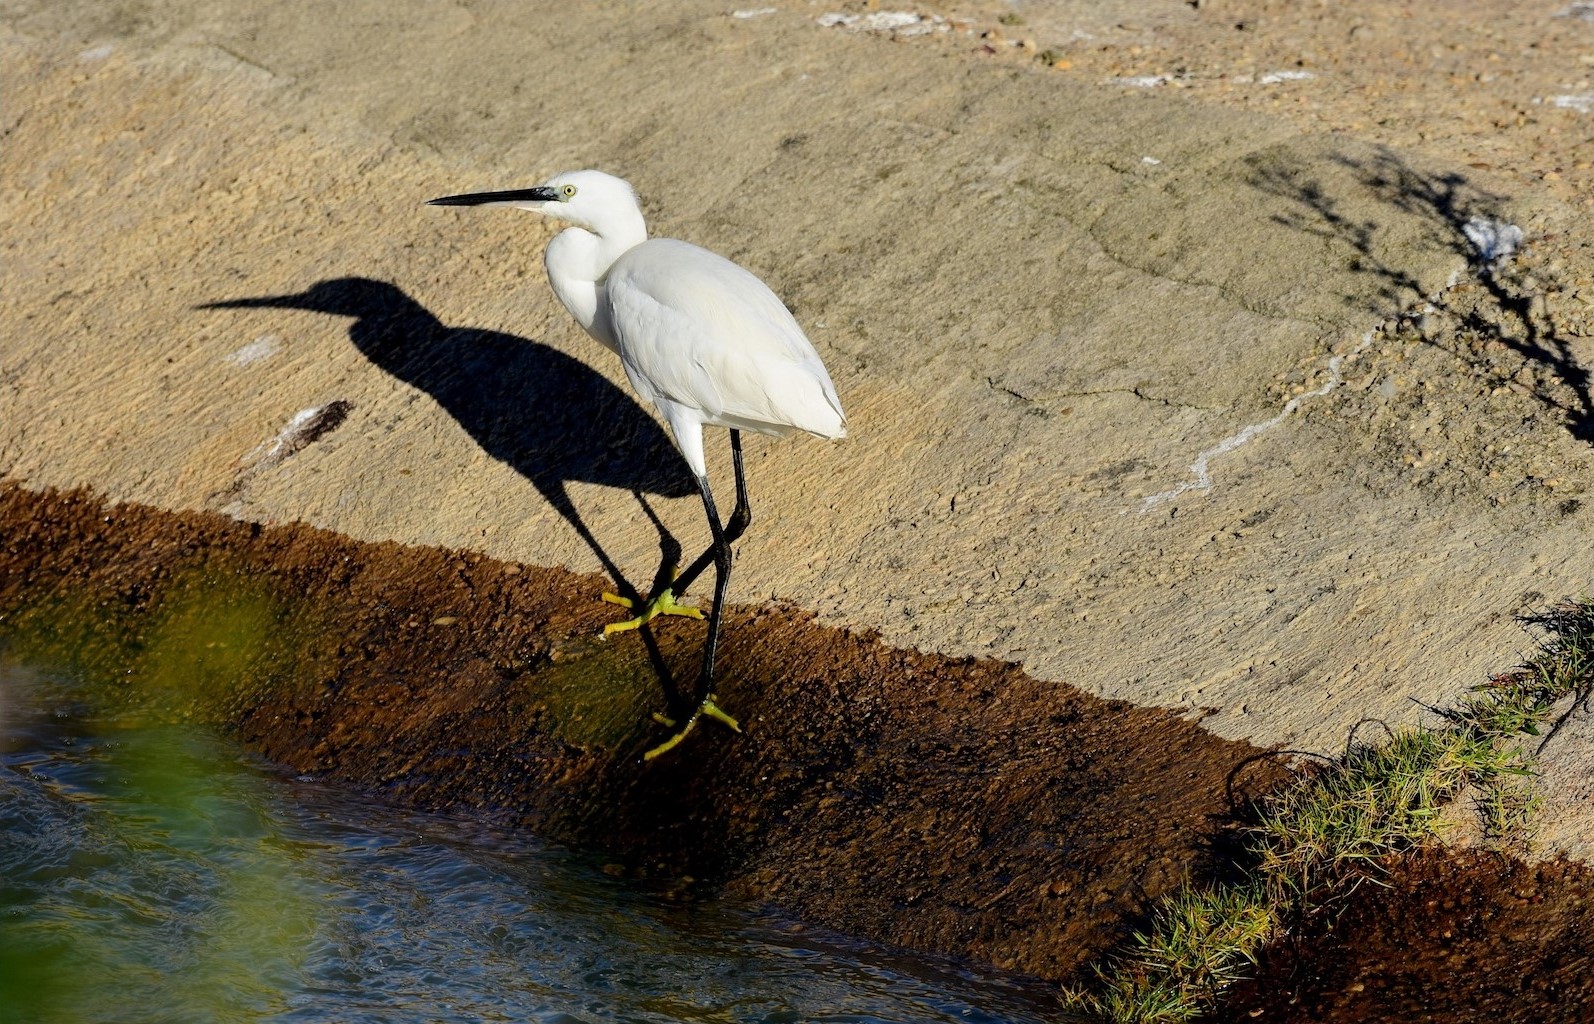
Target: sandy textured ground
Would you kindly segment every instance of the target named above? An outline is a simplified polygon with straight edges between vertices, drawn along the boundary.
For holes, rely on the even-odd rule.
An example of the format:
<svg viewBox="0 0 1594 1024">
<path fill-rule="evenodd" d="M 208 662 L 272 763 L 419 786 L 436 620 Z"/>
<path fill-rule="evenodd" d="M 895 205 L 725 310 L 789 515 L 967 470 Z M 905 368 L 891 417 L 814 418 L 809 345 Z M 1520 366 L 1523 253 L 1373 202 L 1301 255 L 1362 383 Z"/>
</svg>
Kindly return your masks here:
<svg viewBox="0 0 1594 1024">
<path fill-rule="evenodd" d="M 328 527 L 357 538 L 470 548 L 522 563 L 621 573 L 643 586 L 671 550 L 704 542 L 698 509 L 661 434 L 627 393 L 619 368 L 570 323 L 542 282 L 540 252 L 552 229 L 525 214 L 428 210 L 422 200 L 453 191 L 530 184 L 561 168 L 601 165 L 637 183 L 656 231 L 710 245 L 755 269 L 792 305 L 834 372 L 854 433 L 846 444 L 754 441 L 749 463 L 757 523 L 740 548 L 735 601 L 784 600 L 903 646 L 1019 662 L 1031 675 L 1146 704 L 1179 707 L 1220 736 L 1332 749 L 1360 719 L 1406 720 L 1507 663 L 1528 641 L 1512 616 L 1588 592 L 1593 578 L 1594 256 L 1588 231 L 1594 22 L 1581 4 L 1359 5 L 1176 3 L 967 5 L 919 10 L 944 21 L 827 23 L 849 5 L 683 3 L 647 15 L 613 5 L 417 4 L 222 3 L 6 3 L 4 21 L 3 257 L 0 472 L 31 487 L 88 485 L 110 498 Z M 1547 839 L 1586 854 L 1594 734 L 1576 721 L 1549 752 L 1556 781 Z M 1527 254 L 1486 274 L 1465 230 L 1476 218 L 1526 229 Z M 277 309 L 206 309 L 207 303 L 290 295 Z"/>
</svg>

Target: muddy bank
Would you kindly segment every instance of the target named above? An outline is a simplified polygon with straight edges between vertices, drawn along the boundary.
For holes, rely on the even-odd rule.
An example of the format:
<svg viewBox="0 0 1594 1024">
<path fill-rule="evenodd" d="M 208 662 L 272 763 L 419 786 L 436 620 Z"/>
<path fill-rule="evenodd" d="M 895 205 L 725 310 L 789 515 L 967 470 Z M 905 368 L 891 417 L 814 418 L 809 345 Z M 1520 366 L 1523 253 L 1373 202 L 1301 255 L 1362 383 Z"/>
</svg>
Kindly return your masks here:
<svg viewBox="0 0 1594 1024">
<path fill-rule="evenodd" d="M 694 675 L 701 624 L 669 620 L 651 638 L 595 639 L 614 611 L 593 599 L 604 579 L 439 549 L 362 543 L 298 524 L 265 525 L 102 502 L 87 493 L 37 493 L 8 484 L 0 493 L 0 640 L 19 658 L 73 665 L 123 699 L 218 722 L 248 746 L 308 777 L 357 788 L 404 805 L 480 816 L 608 854 L 624 872 L 685 897 L 710 890 L 774 904 L 811 922 L 921 950 L 962 956 L 1042 978 L 1080 980 L 1177 885 L 1226 878 L 1238 853 L 1235 798 L 1282 783 L 1283 769 L 1249 745 L 1219 739 L 1167 712 L 1097 699 L 1066 685 L 1039 683 L 1009 665 L 894 650 L 873 637 L 829 629 L 794 609 L 736 607 L 728 619 L 721 700 L 747 723 L 745 736 L 704 727 L 676 754 L 645 765 L 639 755 L 661 735 L 647 715 L 668 703 L 669 680 Z M 1594 876 L 1564 860 L 1529 866 L 1497 854 L 1432 852 L 1397 863 L 1386 887 L 1372 884 L 1298 920 L 1222 1007 L 1223 1020 L 1573 1020 L 1589 1002 Z"/>
<path fill-rule="evenodd" d="M 657 629 L 652 650 L 635 634 L 604 643 L 595 636 L 616 611 L 594 599 L 606 583 L 600 577 L 517 566 L 468 553 L 357 542 L 301 525 L 267 526 L 9 487 L 0 493 L 0 628 L 21 657 L 75 663 L 98 678 L 118 679 L 127 699 L 169 701 L 173 713 L 214 715 L 247 745 L 301 773 L 362 788 L 403 804 L 489 816 L 610 854 L 630 871 L 673 887 L 707 886 L 778 905 L 814 922 L 904 946 L 972 957 L 1003 968 L 1058 980 L 1124 936 L 1150 902 L 1184 881 L 1216 872 L 1230 824 L 1229 774 L 1257 748 L 1216 738 L 1170 713 L 1094 698 L 1068 685 L 1036 682 L 1010 665 L 893 650 L 873 637 L 829 629 L 793 609 L 734 607 L 727 618 L 719 699 L 746 723 L 746 735 L 702 727 L 677 754 L 644 765 L 639 754 L 661 738 L 648 713 L 665 705 L 667 678 L 693 678 L 702 625 L 674 620 Z M 1274 768 L 1251 765 L 1245 780 L 1266 785 Z"/>
<path fill-rule="evenodd" d="M 1272 946 L 1255 978 L 1237 985 L 1214 1020 L 1237 1023 L 1257 1020 L 1325 1024 L 1482 1021 L 1551 1024 L 1587 1021 L 1594 1004 L 1594 874 L 1578 863 L 1554 861 L 1529 866 L 1497 853 L 1472 852 L 1455 856 L 1432 850 L 1396 861 L 1384 886 L 1364 884 L 1351 898 L 1301 920 L 1297 934 Z"/>
</svg>

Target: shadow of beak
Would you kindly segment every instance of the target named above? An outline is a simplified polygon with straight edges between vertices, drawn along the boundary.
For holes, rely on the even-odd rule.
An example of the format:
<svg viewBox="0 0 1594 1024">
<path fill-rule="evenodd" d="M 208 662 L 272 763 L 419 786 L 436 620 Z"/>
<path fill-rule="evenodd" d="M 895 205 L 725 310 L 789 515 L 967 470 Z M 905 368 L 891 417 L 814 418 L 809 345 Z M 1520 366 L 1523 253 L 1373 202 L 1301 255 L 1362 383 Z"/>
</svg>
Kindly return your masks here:
<svg viewBox="0 0 1594 1024">
<path fill-rule="evenodd" d="M 201 304 L 193 308 L 204 310 L 213 309 L 258 308 L 312 308 L 305 294 L 294 294 L 292 295 L 254 297 L 220 301 Z"/>
</svg>

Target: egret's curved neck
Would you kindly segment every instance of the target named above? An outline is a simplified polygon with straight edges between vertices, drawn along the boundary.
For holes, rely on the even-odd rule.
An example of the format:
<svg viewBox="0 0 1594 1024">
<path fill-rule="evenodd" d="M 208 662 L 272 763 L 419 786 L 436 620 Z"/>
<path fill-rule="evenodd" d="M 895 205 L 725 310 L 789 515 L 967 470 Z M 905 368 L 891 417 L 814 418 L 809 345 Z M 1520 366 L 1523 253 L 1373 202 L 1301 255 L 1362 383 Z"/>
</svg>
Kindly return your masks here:
<svg viewBox="0 0 1594 1024">
<path fill-rule="evenodd" d="M 645 225 L 639 213 L 632 220 L 605 227 L 600 234 L 581 227 L 571 227 L 558 234 L 548 245 L 545 255 L 545 266 L 554 292 L 566 308 L 588 333 L 610 349 L 617 350 L 617 342 L 605 318 L 600 315 L 600 291 L 609 268 L 625 252 L 647 239 Z"/>
</svg>

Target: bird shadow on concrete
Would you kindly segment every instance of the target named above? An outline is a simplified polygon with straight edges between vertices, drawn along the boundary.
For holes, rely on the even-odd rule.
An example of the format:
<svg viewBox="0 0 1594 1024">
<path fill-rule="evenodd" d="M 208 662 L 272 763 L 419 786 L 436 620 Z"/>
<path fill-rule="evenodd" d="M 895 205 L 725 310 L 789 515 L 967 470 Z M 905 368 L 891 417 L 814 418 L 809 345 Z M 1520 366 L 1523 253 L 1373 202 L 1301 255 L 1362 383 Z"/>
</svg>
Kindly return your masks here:
<svg viewBox="0 0 1594 1024">
<path fill-rule="evenodd" d="M 1380 223 L 1342 213 L 1341 204 L 1306 166 L 1252 158 L 1251 184 L 1261 191 L 1291 201 L 1296 209 L 1273 219 L 1287 227 L 1350 247 L 1356 253 L 1354 270 L 1377 279 L 1377 286 L 1368 311 L 1379 316 L 1399 315 L 1424 301 L 1457 317 L 1463 330 L 1498 341 L 1550 374 L 1560 387 L 1534 389 L 1537 400 L 1560 413 L 1573 437 L 1594 445 L 1594 379 L 1572 354 L 1570 342 L 1549 314 L 1540 289 L 1529 285 L 1522 274 L 1512 273 L 1508 251 L 1501 247 L 1499 231 L 1504 228 L 1506 197 L 1471 183 L 1465 175 L 1454 172 L 1429 172 L 1414 167 L 1394 151 L 1381 147 L 1370 157 L 1337 156 L 1335 161 L 1358 177 L 1360 185 L 1396 211 L 1418 217 L 1425 226 L 1429 243 L 1461 256 L 1490 299 L 1463 309 L 1449 303 L 1447 294 L 1426 294 L 1415 273 L 1391 262 L 1388 249 L 1380 244 Z M 1472 358 L 1425 333 L 1423 340 L 1470 364 Z M 1366 297 L 1347 298 L 1348 302 L 1367 303 Z"/>
<path fill-rule="evenodd" d="M 303 293 L 212 302 L 199 308 L 290 308 L 352 318 L 348 336 L 358 350 L 387 374 L 433 397 L 489 455 L 523 475 L 589 546 L 622 594 L 636 599 L 638 593 L 585 523 L 569 495 L 568 484 L 582 481 L 630 491 L 660 536 L 661 564 L 648 594 L 664 586 L 681 558 L 681 546 L 651 508 L 647 496 L 678 497 L 698 494 L 692 473 L 662 428 L 632 397 L 582 362 L 528 338 L 495 331 L 448 326 L 396 285 L 368 278 L 348 277 L 318 282 Z"/>
</svg>

